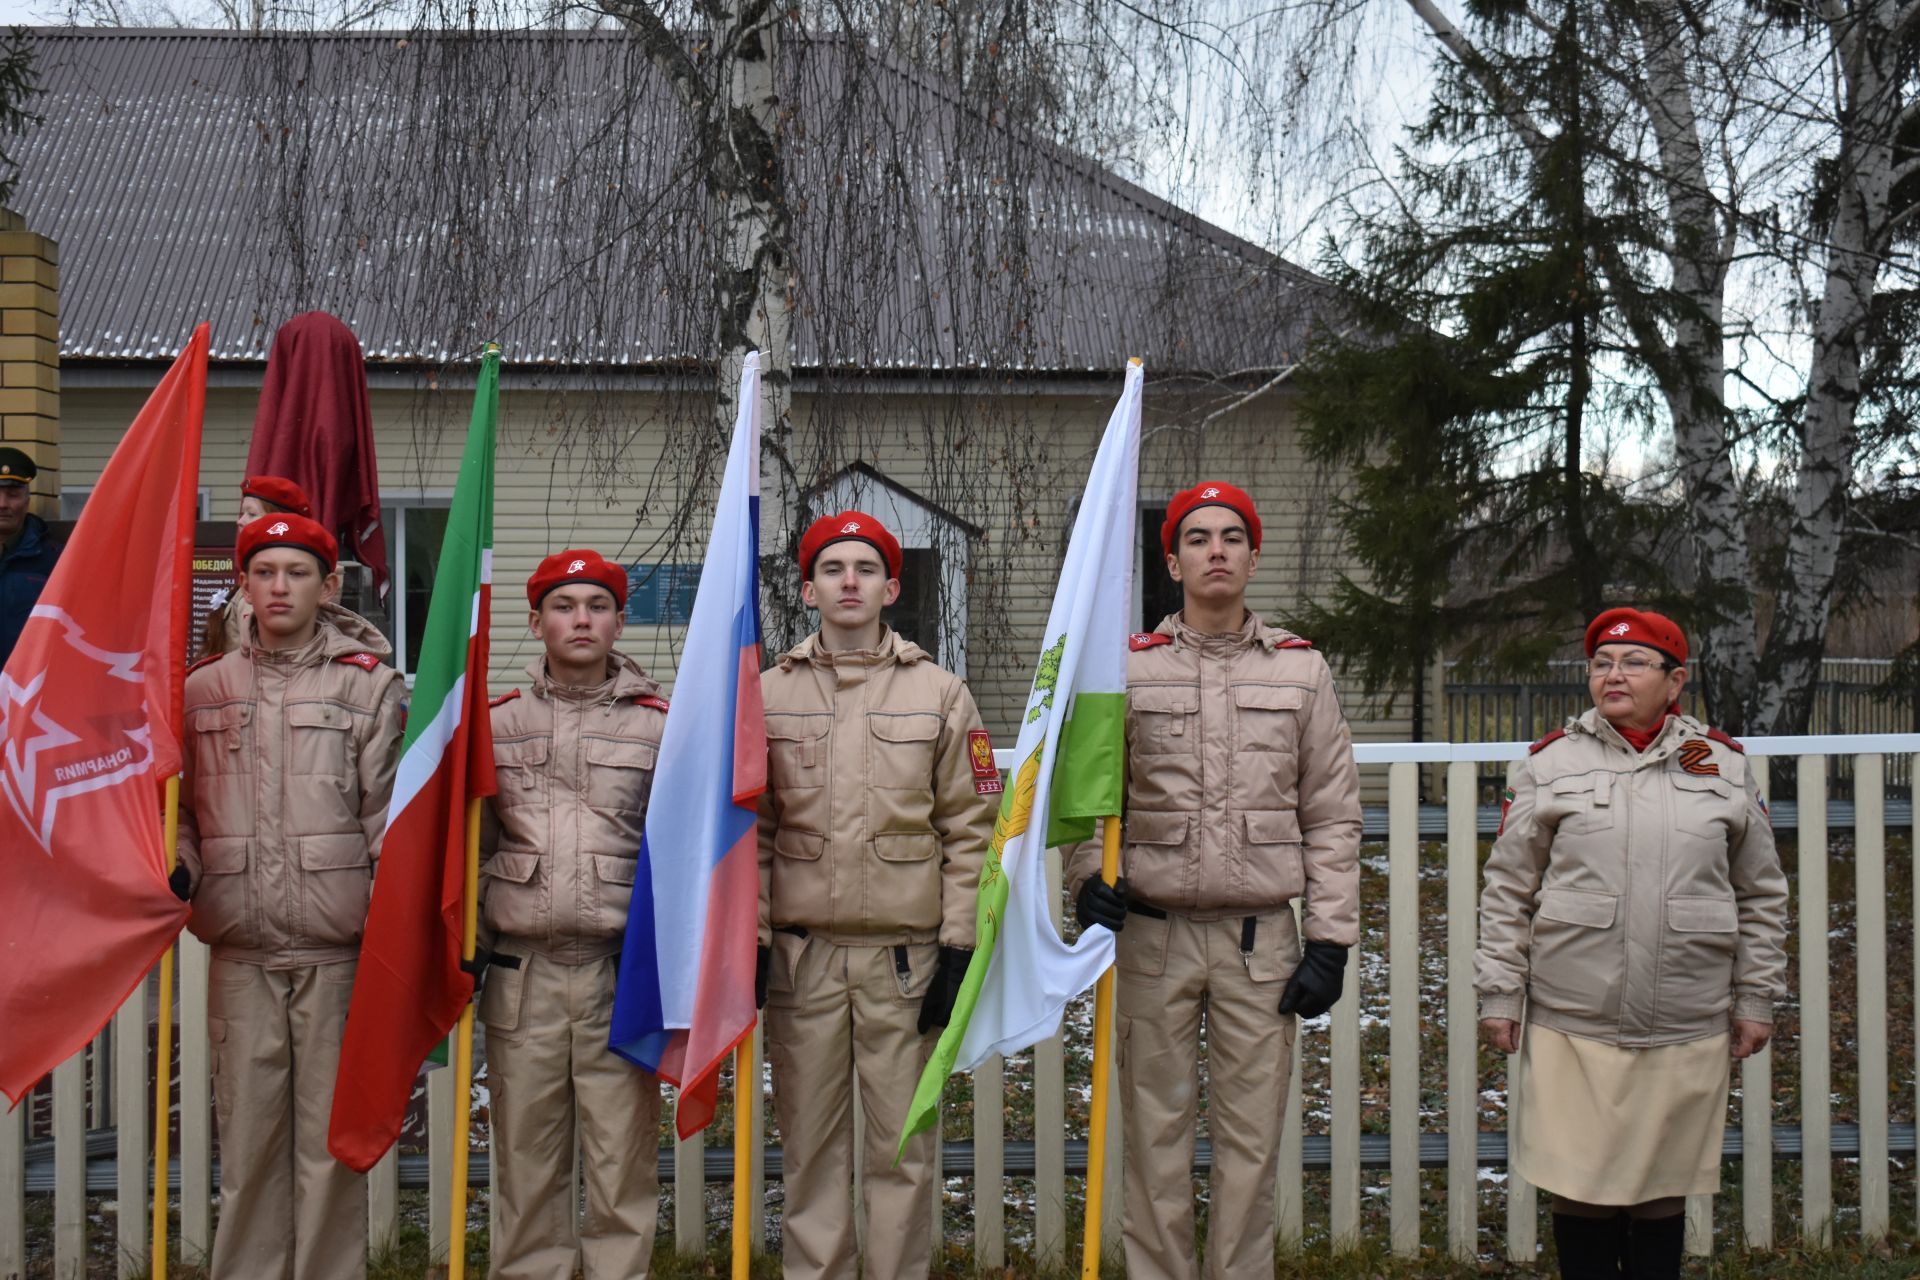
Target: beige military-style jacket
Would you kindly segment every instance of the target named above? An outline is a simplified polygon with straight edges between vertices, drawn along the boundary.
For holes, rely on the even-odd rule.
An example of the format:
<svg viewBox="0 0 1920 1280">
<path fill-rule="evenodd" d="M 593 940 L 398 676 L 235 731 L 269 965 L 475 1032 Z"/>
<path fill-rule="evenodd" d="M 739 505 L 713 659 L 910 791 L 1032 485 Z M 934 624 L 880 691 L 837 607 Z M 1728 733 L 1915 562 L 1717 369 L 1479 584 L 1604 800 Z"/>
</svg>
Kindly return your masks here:
<svg viewBox="0 0 1920 1280">
<path fill-rule="evenodd" d="M 528 666 L 531 694 L 512 693 L 492 702 L 491 716 L 498 791 L 483 804 L 481 906 L 482 942 L 491 948 L 527 949 L 563 964 L 586 964 L 618 953 L 623 941 L 655 768 L 668 705 L 657 684 L 632 660 L 616 652 L 609 656 L 607 679 L 588 689 L 552 683 L 543 656 Z"/>
<path fill-rule="evenodd" d="M 1688 717 L 1672 715 L 1644 752 L 1637 752 L 1592 708 L 1511 766 L 1504 824 L 1486 865 L 1475 978 L 1482 1016 L 1534 1022 L 1569 1035 L 1632 1048 L 1699 1040 L 1727 1029 L 1731 1017 L 1770 1023 L 1773 1003 L 1785 996 L 1787 888 L 1766 812 L 1739 746 Z"/>
<path fill-rule="evenodd" d="M 192 911 L 188 927 L 223 959 L 288 969 L 357 957 L 400 750 L 406 690 L 402 674 L 379 661 L 392 651 L 375 626 L 344 608 L 323 604 L 316 638 L 298 651 L 256 649 L 252 630 L 240 647 L 194 668 L 186 682 L 179 853 L 190 874 Z"/>
<path fill-rule="evenodd" d="M 924 650 L 885 628 L 875 650 L 829 652 L 815 633 L 761 674 L 770 770 L 758 821 L 761 876 L 760 942 L 768 945 L 771 928 L 800 928 L 840 945 L 939 944 L 971 949 L 975 942 L 976 890 L 1002 786 L 974 700 L 962 680 L 934 664 Z"/>
<path fill-rule="evenodd" d="M 1187 627 L 1180 614 L 1170 615 L 1152 632 L 1132 637 L 1128 666 L 1128 775 L 1122 870 L 1133 900 L 1201 921 L 1266 914 L 1302 897 L 1304 938 L 1350 947 L 1358 942 L 1358 847 L 1362 828 L 1357 774 L 1350 738 L 1326 660 L 1307 641 L 1250 613 L 1238 633 L 1209 636 Z M 1099 846 L 1094 842 L 1073 849 L 1065 874 L 1071 892 L 1099 869 Z"/>
</svg>

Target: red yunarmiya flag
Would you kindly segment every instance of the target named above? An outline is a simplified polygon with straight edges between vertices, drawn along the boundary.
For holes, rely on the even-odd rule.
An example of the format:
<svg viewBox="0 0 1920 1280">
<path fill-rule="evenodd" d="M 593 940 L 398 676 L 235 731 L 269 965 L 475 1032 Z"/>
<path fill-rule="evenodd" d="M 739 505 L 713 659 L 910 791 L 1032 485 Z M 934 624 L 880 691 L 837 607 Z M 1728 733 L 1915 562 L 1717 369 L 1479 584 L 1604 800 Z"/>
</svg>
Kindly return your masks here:
<svg viewBox="0 0 1920 1280">
<path fill-rule="evenodd" d="M 180 734 L 189 639 L 190 577 L 208 354 L 208 327 L 202 323 L 127 432 L 104 471 L 0 678 L 0 931 L 0 1089 L 16 1104 L 43 1076 L 90 1041 L 177 937 L 189 913 L 168 887 L 162 815 L 163 780 L 181 772 Z"/>
</svg>

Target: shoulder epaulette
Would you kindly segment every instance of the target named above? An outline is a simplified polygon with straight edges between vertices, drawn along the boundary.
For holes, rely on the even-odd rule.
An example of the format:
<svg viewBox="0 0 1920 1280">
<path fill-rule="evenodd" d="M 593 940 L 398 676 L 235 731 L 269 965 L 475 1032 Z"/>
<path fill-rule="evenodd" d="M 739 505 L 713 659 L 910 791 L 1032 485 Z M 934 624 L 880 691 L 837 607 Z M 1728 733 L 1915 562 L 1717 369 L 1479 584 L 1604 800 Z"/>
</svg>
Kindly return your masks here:
<svg viewBox="0 0 1920 1280">
<path fill-rule="evenodd" d="M 1720 743 L 1744 755 L 1744 748 L 1742 744 L 1720 729 L 1709 727 L 1706 731 L 1706 736 L 1710 739 Z"/>
<path fill-rule="evenodd" d="M 1311 641 L 1304 638 L 1295 636 L 1280 641 L 1276 644 L 1275 649 L 1309 649 L 1313 647 Z"/>
<path fill-rule="evenodd" d="M 370 652 L 362 652 L 335 657 L 334 662 L 358 666 L 368 672 L 374 671 L 380 664 L 378 657 Z"/>
<path fill-rule="evenodd" d="M 519 697 L 522 692 L 518 689 L 513 689 L 503 695 L 490 699 L 488 704 L 490 708 L 496 708 Z"/>
<path fill-rule="evenodd" d="M 1564 728 L 1555 730 L 1531 745 L 1529 749 L 1529 755 L 1537 753 L 1555 741 L 1566 736 L 1566 730 Z"/>
<path fill-rule="evenodd" d="M 191 674 L 220 660 L 226 654 L 222 653 L 212 653 L 201 658 L 189 665 L 186 674 Z"/>
<path fill-rule="evenodd" d="M 1131 651 L 1141 651 L 1154 647 L 1172 643 L 1173 637 L 1165 633 L 1153 632 L 1146 633 L 1135 633 L 1129 636 L 1129 646 Z"/>
<path fill-rule="evenodd" d="M 635 705 L 648 707 L 665 712 L 669 711 L 670 705 L 667 699 L 654 695 L 636 695 L 632 700 Z"/>
</svg>

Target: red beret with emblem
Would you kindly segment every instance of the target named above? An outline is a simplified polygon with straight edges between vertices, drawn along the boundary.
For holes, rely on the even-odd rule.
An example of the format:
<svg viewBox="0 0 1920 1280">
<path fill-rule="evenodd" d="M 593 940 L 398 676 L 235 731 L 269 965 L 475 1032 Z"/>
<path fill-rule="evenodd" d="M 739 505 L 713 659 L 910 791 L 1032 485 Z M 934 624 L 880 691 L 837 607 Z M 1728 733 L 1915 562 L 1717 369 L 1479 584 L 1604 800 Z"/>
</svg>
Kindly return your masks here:
<svg viewBox="0 0 1920 1280">
<path fill-rule="evenodd" d="M 1591 658 L 1598 647 L 1608 644 L 1634 644 L 1653 648 L 1678 664 L 1686 664 L 1689 650 L 1685 634 L 1676 623 L 1661 614 L 1622 607 L 1604 611 L 1590 622 L 1585 633 L 1585 653 Z"/>
<path fill-rule="evenodd" d="M 1262 539 L 1262 526 L 1251 496 L 1238 487 L 1221 481 L 1207 481 L 1174 495 L 1169 504 L 1161 532 L 1163 551 L 1171 556 L 1181 522 L 1196 509 L 1207 506 L 1224 506 L 1239 515 L 1245 523 L 1252 550 L 1259 551 Z"/>
<path fill-rule="evenodd" d="M 815 560 L 826 547 L 836 542 L 850 540 L 864 542 L 880 553 L 887 567 L 889 577 L 897 579 L 901 576 L 903 562 L 901 549 L 897 540 L 878 520 L 862 512 L 850 510 L 815 520 L 808 528 L 800 541 L 797 559 L 804 577 L 811 577 Z"/>
<path fill-rule="evenodd" d="M 238 536 L 236 550 L 237 563 L 243 571 L 253 555 L 264 549 L 275 547 L 290 547 L 308 552 L 321 561 L 325 571 L 330 572 L 337 566 L 338 548 L 336 538 L 317 522 L 298 513 L 286 512 L 267 515 L 251 522 L 242 529 Z"/>
<path fill-rule="evenodd" d="M 544 596 L 560 586 L 572 584 L 589 584 L 604 587 L 612 594 L 618 607 L 624 610 L 628 593 L 628 574 L 621 565 L 606 560 L 598 552 L 588 549 L 571 549 L 558 552 L 545 558 L 527 582 L 527 593 L 531 607 L 538 609 Z"/>
<path fill-rule="evenodd" d="M 256 476 L 245 479 L 241 490 L 243 497 L 251 496 L 284 512 L 292 512 L 309 518 L 312 514 L 309 498 L 301 486 L 285 478 L 274 476 Z"/>
</svg>

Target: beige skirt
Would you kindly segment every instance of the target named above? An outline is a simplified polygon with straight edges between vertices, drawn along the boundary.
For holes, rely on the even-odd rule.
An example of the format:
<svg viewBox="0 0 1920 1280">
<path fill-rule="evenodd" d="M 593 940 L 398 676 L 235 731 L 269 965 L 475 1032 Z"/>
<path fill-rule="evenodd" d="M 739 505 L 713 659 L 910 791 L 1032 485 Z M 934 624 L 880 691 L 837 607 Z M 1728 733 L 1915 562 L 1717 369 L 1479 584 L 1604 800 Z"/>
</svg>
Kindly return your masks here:
<svg viewBox="0 0 1920 1280">
<path fill-rule="evenodd" d="M 1513 1170 L 1533 1185 L 1576 1200 L 1605 1205 L 1632 1205 L 1659 1198 L 1713 1193 L 1719 1190 L 1729 1082 L 1729 1035 L 1724 1032 L 1698 1041 L 1636 1050 L 1575 1038 L 1533 1024 L 1525 1028 L 1510 1113 Z"/>
</svg>

